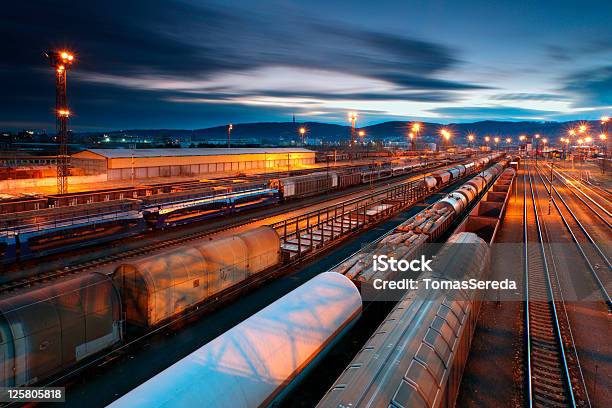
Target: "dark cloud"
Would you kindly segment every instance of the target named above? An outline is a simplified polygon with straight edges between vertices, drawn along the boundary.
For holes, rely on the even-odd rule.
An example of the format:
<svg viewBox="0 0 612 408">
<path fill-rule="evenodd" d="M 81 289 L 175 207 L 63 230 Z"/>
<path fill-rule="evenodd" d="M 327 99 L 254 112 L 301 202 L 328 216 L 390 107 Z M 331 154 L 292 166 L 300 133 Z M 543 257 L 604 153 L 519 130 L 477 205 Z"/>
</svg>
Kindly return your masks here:
<svg viewBox="0 0 612 408">
<path fill-rule="evenodd" d="M 462 119 L 488 119 L 492 120 L 499 119 L 536 119 L 556 114 L 557 112 L 551 111 L 528 109 L 505 106 L 498 106 L 494 107 L 450 107 L 436 108 L 429 111 L 447 117 Z"/>
<path fill-rule="evenodd" d="M 578 101 L 577 106 L 607 106 L 612 105 L 612 65 L 582 71 L 569 76 L 564 79 L 565 86 L 563 87 L 563 91 L 570 93 L 576 96 L 574 99 Z"/>
<path fill-rule="evenodd" d="M 461 99 L 456 93 L 442 91 L 416 92 L 384 93 L 366 92 L 350 93 L 346 93 L 295 91 L 278 91 L 272 90 L 260 93 L 240 92 L 240 98 L 249 97 L 268 97 L 289 98 L 312 99 L 311 103 L 319 103 L 315 100 L 345 100 L 396 101 L 427 102 L 453 102 Z M 175 99 L 179 97 L 186 102 L 209 99 L 223 101 L 230 101 L 236 99 L 236 94 L 226 93 L 221 90 L 218 92 L 209 92 L 205 93 L 191 92 L 188 95 L 182 94 L 170 98 Z M 306 101 L 303 103 L 310 103 Z"/>
<path fill-rule="evenodd" d="M 383 92 L 349 92 L 326 96 L 340 99 L 387 100 L 405 100 L 427 102 L 455 101 L 459 97 L 451 92 L 483 88 L 479 85 L 438 79 L 437 75 L 451 69 L 461 63 L 457 53 L 444 45 L 315 18 L 308 18 L 289 12 L 273 15 L 255 11 L 245 13 L 244 9 L 222 8 L 177 1 L 131 1 L 79 2 L 61 0 L 57 1 L 11 2 L 3 6 L 3 23 L 0 28 L 4 54 L 12 56 L 0 62 L 4 90 L 14 98 L 9 102 L 0 102 L 0 121 L 15 121 L 15 115 L 22 117 L 29 116 L 32 121 L 48 120 L 53 104 L 53 79 L 42 53 L 49 48 L 73 48 L 77 55 L 74 78 L 85 78 L 96 74 L 111 75 L 127 79 L 145 76 L 204 80 L 221 72 L 237 73 L 268 66 L 280 66 L 333 71 L 389 82 L 396 89 L 387 95 Z M 84 125 L 83 118 L 93 116 L 87 110 L 113 100 L 109 110 L 130 109 L 136 115 L 144 114 L 149 107 L 168 107 L 168 100 L 176 97 L 175 90 L 137 91 L 121 86 L 72 81 L 69 88 L 70 99 L 83 115 L 72 120 L 77 125 Z M 306 88 L 287 92 L 285 96 L 327 97 L 321 92 L 310 93 Z M 225 100 L 227 89 L 220 89 L 207 95 L 208 99 Z M 263 96 L 273 96 L 275 92 L 263 92 Z"/>
<path fill-rule="evenodd" d="M 490 97 L 491 100 L 501 100 L 520 101 L 525 100 L 548 101 L 562 101 L 569 100 L 569 97 L 565 95 L 548 93 L 506 93 L 504 94 L 497 94 Z"/>
</svg>

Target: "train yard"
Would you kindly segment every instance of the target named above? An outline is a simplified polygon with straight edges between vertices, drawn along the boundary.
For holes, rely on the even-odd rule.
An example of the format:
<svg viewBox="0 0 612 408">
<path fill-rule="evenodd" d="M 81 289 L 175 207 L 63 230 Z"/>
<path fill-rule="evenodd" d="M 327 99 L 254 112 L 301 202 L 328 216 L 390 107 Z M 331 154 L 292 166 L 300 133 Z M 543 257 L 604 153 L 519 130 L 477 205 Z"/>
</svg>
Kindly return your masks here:
<svg viewBox="0 0 612 408">
<path fill-rule="evenodd" d="M 254 299 L 262 298 L 265 306 L 270 300 L 270 296 L 274 296 L 276 299 L 279 295 L 274 291 L 278 291 L 278 286 L 284 287 L 283 291 L 287 291 L 286 286 L 294 287 L 301 282 L 317 273 L 320 267 L 327 268 L 323 265 L 328 264 L 328 268 L 330 268 L 329 262 L 331 262 L 335 259 L 340 260 L 343 253 L 346 254 L 346 250 L 338 250 L 334 249 L 334 255 L 329 255 L 324 258 L 310 258 L 309 263 L 311 266 L 314 262 L 314 269 L 311 267 L 301 268 L 296 272 L 290 275 L 285 278 L 283 277 L 276 279 L 256 290 L 254 294 L 248 296 L 248 308 L 252 309 L 251 303 L 261 304 L 261 300 L 255 302 Z M 119 366 L 109 368 L 114 374 L 111 376 L 104 375 L 96 378 L 97 385 L 92 388 L 89 387 L 94 385 L 89 383 L 84 387 L 76 386 L 76 393 L 82 392 L 85 394 L 80 394 L 79 399 L 88 398 L 87 391 L 97 387 L 100 388 L 106 388 L 115 390 L 118 388 L 126 388 L 123 386 L 119 386 L 118 381 L 124 381 L 120 379 L 122 378 L 125 380 L 124 369 Z M 242 298 L 236 302 L 240 303 L 239 309 L 235 309 L 233 303 L 220 311 L 225 318 L 231 321 L 238 321 L 234 315 L 243 316 L 243 311 L 237 311 L 246 306 Z M 151 359 L 152 355 L 148 353 L 148 350 L 143 350 L 145 353 L 142 353 L 131 351 L 132 358 L 139 358 L 136 361 L 130 360 L 129 363 L 138 366 L 138 362 L 144 363 L 145 359 Z M 350 248 L 356 248 L 351 251 L 359 248 L 359 242 L 361 242 L 360 235 L 356 238 L 351 240 L 346 240 L 340 241 L 340 247 L 347 246 L 351 252 Z M 211 333 L 211 327 L 203 327 L 198 323 L 195 324 L 200 328 L 192 330 L 197 330 L 208 338 L 214 333 L 223 333 L 217 328 Z M 156 366 L 161 360 L 165 360 L 158 354 L 154 359 L 153 357 L 151 364 Z M 380 234 L 380 231 L 385 231 L 389 228 L 385 222 L 378 232 L 374 231 L 374 233 Z M 407 210 L 409 214 L 413 214 L 417 211 L 421 211 L 418 207 L 414 207 L 414 210 Z M 452 186 L 447 188 L 441 193 L 445 194 L 457 186 L 450 185 Z M 442 196 L 438 194 L 437 196 L 432 197 L 430 202 L 433 203 Z M 214 315 L 209 318 L 204 316 L 205 320 L 211 319 L 218 320 Z M 153 338 L 151 341 L 151 347 L 155 347 L 156 342 Z M 367 237 L 367 235 L 372 233 L 365 232 L 364 235 L 366 235 L 365 239 L 372 239 Z M 225 323 L 221 327 L 227 327 Z M 142 354 L 142 357 L 136 357 L 141 354 Z M 185 330 L 190 330 L 188 326 Z M 374 229 L 378 229 L 375 225 Z M 291 277 L 295 275 L 295 279 Z M 295 281 L 296 277 L 299 281 Z M 97 383 L 99 381 L 102 383 Z"/>
<path fill-rule="evenodd" d="M 307 406 L 479 406 L 493 396 L 477 394 L 490 379 L 484 373 L 497 370 L 500 376 L 490 387 L 511 406 L 604 406 L 611 389 L 610 345 L 606 338 L 610 328 L 612 278 L 609 260 L 612 201 L 605 186 L 591 183 L 554 163 L 496 154 L 444 163 L 405 163 L 395 166 L 338 170 L 262 179 L 220 180 L 203 187 L 200 180 L 152 191 L 109 193 L 44 198 L 37 209 L 27 208 L 34 200 L 11 204 L 6 232 L 24 220 L 51 214 L 59 251 L 17 244 L 14 258 L 8 260 L 0 292 L 5 362 L 4 386 L 51 385 L 68 387 L 67 405 L 150 406 L 169 390 L 180 390 L 178 398 L 157 405 L 204 404 Z M 434 271 L 411 277 L 441 282 L 462 279 L 515 278 L 520 288 L 508 298 L 488 290 L 432 291 L 419 287 L 379 299 L 372 288 L 375 280 L 398 278 L 397 274 L 376 272 L 372 265 L 373 254 L 392 254 L 403 260 L 433 255 Z M 135 224 L 118 217 L 107 223 L 86 215 L 97 206 L 121 205 L 128 200 Z M 503 360 L 486 358 L 487 345 L 494 341 L 492 329 L 504 333 L 497 345 Z M 89 249 L 82 249 L 79 227 L 72 227 L 82 217 L 96 227 L 86 226 Z M 48 350 L 64 350 L 56 360 L 45 359 Z M 72 248 L 65 230 L 76 240 L 74 253 L 62 253 Z M 44 331 L 33 315 L 45 316 Z M 11 237 L 28 236 L 23 228 Z"/>
</svg>

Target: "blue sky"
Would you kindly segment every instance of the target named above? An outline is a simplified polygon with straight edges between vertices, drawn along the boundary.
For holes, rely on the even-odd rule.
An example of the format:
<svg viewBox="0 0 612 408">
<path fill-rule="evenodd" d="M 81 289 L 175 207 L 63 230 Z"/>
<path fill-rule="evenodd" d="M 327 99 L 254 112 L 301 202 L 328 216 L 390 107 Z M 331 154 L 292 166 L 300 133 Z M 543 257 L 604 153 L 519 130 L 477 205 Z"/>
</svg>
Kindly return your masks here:
<svg viewBox="0 0 612 408">
<path fill-rule="evenodd" d="M 112 1 L 101 2 L 36 1 L 7 4 L 0 30 L 7 52 L 0 62 L 0 78 L 8 97 L 0 101 L 0 128 L 53 128 L 53 73 L 42 58 L 44 49 L 69 47 L 77 54 L 77 63 L 69 75 L 69 98 L 72 112 L 71 127 L 76 130 L 139 128 L 198 128 L 230 123 L 289 120 L 294 112 L 298 121 L 346 122 L 346 111 L 359 111 L 359 125 L 394 119 L 460 122 L 489 119 L 544 120 L 595 119 L 612 111 L 612 1 L 443 1 L 439 0 L 358 2 L 340 1 Z"/>
</svg>

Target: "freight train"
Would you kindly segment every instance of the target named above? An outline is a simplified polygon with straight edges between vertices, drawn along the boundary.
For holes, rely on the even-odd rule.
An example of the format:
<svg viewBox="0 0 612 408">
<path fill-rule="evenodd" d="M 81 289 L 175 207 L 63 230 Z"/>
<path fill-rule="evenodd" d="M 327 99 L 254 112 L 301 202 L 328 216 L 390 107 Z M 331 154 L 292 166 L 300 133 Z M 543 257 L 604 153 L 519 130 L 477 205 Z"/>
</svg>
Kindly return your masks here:
<svg viewBox="0 0 612 408">
<path fill-rule="evenodd" d="M 418 289 L 408 291 L 401 299 L 317 405 L 318 408 L 382 406 L 387 407 L 454 407 L 477 321 L 482 297 L 482 291 L 465 289 L 455 290 L 447 289 L 431 290 L 420 284 Z M 463 232 L 452 236 L 438 254 L 431 265 L 433 271 L 420 276 L 435 281 L 482 279 L 487 277 L 489 262 L 489 246 L 475 234 Z"/>
<path fill-rule="evenodd" d="M 393 253 L 394 257 L 413 258 L 422 252 L 424 245 L 435 241 L 441 237 L 458 218 L 477 198 L 495 178 L 501 174 L 508 160 L 504 160 L 484 170 L 469 180 L 457 189 L 448 194 L 428 208 L 420 212 L 404 222 L 366 251 L 361 250 L 331 270 L 343 274 L 351 279 L 360 287 L 364 284 L 368 284 L 388 273 L 374 272 L 371 263 L 371 253 L 382 255 Z M 432 183 L 441 183 L 449 178 L 453 177 L 454 169 L 449 169 L 447 177 L 426 177 L 423 182 L 428 186 Z"/>
<path fill-rule="evenodd" d="M 220 294 L 224 290 L 239 284 L 247 279 L 280 263 L 280 240 L 275 230 L 270 227 L 260 227 L 241 234 L 215 240 L 202 240 L 191 245 L 172 249 L 160 254 L 135 258 L 107 272 L 87 273 L 61 278 L 13 293 L 4 294 L 0 299 L 0 386 L 24 386 L 38 382 L 105 349 L 109 349 L 121 342 L 123 333 L 122 328 L 125 322 L 137 326 L 150 327 L 166 321 L 187 309 Z"/>
<path fill-rule="evenodd" d="M 226 290 L 234 289 L 261 274 L 278 266 L 281 262 L 280 238 L 272 227 L 260 227 L 237 235 L 213 240 L 205 239 L 159 253 L 134 258 L 106 272 L 89 273 L 65 277 L 2 295 L 0 299 L 0 386 L 24 386 L 38 383 L 55 374 L 104 350 L 108 350 L 122 343 L 124 323 L 149 329 L 158 326 L 203 303 L 218 298 Z"/>
<path fill-rule="evenodd" d="M 456 401 L 474 333 L 484 292 L 469 289 L 429 290 L 422 285 L 417 289 L 406 292 L 320 401 L 316 408 L 341 407 L 362 407 L 366 406 L 447 408 L 456 406 Z M 516 171 L 508 167 L 499 176 L 489 191 L 456 230 L 436 257 L 432 266 L 433 271 L 422 275 L 421 279 L 428 278 L 434 281 L 464 281 L 469 279 L 486 280 L 489 267 L 490 247 L 501 222 L 511 191 Z M 413 220 L 404 225 L 413 229 L 419 225 L 427 225 L 427 220 Z M 454 205 L 457 201 L 445 201 L 441 204 L 449 211 L 455 211 Z M 464 189 L 465 185 L 456 193 L 468 196 L 472 194 Z"/>
<path fill-rule="evenodd" d="M 176 184 L 137 187 L 128 189 L 122 188 L 99 192 L 79 193 L 20 201 L 9 201 L 0 205 L 0 213 L 5 213 L 0 222 L 0 262 L 4 263 L 30 259 L 64 251 L 71 248 L 102 243 L 139 234 L 148 229 L 161 229 L 274 205 L 280 202 L 309 196 L 404 174 L 420 169 L 424 165 L 411 163 L 385 168 L 364 168 L 345 171 L 317 172 L 308 175 L 250 182 L 242 179 L 228 179 L 223 182 L 204 186 L 198 180 Z"/>
</svg>

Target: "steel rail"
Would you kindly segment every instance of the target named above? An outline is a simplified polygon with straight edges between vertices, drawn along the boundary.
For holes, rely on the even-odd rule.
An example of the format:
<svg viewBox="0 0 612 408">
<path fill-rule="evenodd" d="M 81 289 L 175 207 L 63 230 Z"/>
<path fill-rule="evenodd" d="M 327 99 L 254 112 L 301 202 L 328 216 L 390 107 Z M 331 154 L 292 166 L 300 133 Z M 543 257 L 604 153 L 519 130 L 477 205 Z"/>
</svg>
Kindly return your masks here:
<svg viewBox="0 0 612 408">
<path fill-rule="evenodd" d="M 529 185 L 532 204 L 534 228 L 536 233 L 535 240 L 540 259 L 538 265 L 537 255 L 532 256 L 525 250 L 527 268 L 525 274 L 528 287 L 527 298 L 529 317 L 526 322 L 526 329 L 529 333 L 528 357 L 528 363 L 530 379 L 528 399 L 530 407 L 539 406 L 569 406 L 576 407 L 576 402 L 561 332 L 551 279 L 541 222 L 538 214 L 537 193 L 534 188 L 530 169 L 528 175 Z M 529 225 L 528 212 L 524 212 L 524 225 L 528 243 L 529 235 L 527 229 Z M 547 298 L 534 300 L 530 299 L 534 293 Z M 538 285 L 538 278 L 544 280 L 544 286 Z M 536 275 L 540 266 L 542 275 Z"/>
</svg>

